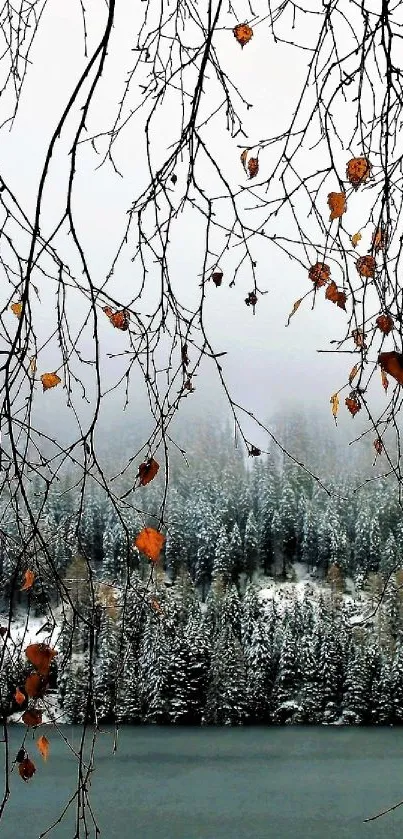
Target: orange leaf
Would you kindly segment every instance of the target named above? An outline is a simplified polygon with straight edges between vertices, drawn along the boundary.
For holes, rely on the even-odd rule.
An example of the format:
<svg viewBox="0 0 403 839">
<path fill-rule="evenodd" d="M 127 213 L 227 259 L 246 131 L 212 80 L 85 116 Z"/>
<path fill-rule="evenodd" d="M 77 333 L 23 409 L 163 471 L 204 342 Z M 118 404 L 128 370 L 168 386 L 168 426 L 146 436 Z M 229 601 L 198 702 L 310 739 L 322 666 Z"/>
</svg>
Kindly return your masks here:
<svg viewBox="0 0 403 839">
<path fill-rule="evenodd" d="M 258 158 L 250 158 L 248 162 L 247 166 L 249 173 L 249 179 L 251 179 L 255 177 L 258 173 L 259 169 L 259 165 Z"/>
<path fill-rule="evenodd" d="M 293 303 L 293 308 L 288 318 L 288 320 L 286 326 L 288 326 L 292 317 L 298 309 L 302 301 L 302 297 L 301 299 L 296 300 L 294 304 Z"/>
<path fill-rule="evenodd" d="M 154 479 L 160 468 L 158 463 L 152 458 L 146 462 L 140 464 L 139 468 L 139 472 L 140 484 L 144 486 Z"/>
<path fill-rule="evenodd" d="M 157 562 L 160 556 L 161 550 L 165 541 L 165 536 L 153 528 L 145 527 L 138 535 L 135 541 L 134 545 L 152 561 Z"/>
<path fill-rule="evenodd" d="M 385 352 L 379 354 L 378 358 L 378 362 L 381 366 L 382 370 L 395 378 L 397 382 L 401 385 L 403 384 L 403 355 L 395 351 Z"/>
<path fill-rule="evenodd" d="M 372 168 L 368 159 L 364 157 L 358 157 L 350 160 L 347 164 L 346 174 L 347 178 L 354 188 L 356 189 L 368 179 Z"/>
<path fill-rule="evenodd" d="M 19 765 L 19 773 L 23 780 L 26 781 L 30 779 L 34 774 L 36 770 L 35 766 L 31 760 L 27 756 Z"/>
<path fill-rule="evenodd" d="M 355 365 L 354 365 L 349 375 L 349 384 L 351 385 L 353 380 L 357 374 L 359 370 L 359 365 L 357 364 Z"/>
<path fill-rule="evenodd" d="M 333 280 L 328 286 L 325 294 L 325 298 L 336 304 L 337 306 L 345 311 L 346 296 L 344 292 L 337 289 L 336 283 Z"/>
<path fill-rule="evenodd" d="M 151 601 L 151 604 L 155 611 L 156 611 L 159 613 L 163 612 L 162 611 L 160 604 L 154 597 Z"/>
<path fill-rule="evenodd" d="M 34 673 L 27 677 L 25 684 L 25 690 L 27 694 L 30 698 L 38 698 L 42 697 L 47 685 L 47 681 L 43 677 L 36 673 Z"/>
<path fill-rule="evenodd" d="M 21 587 L 20 591 L 24 591 L 29 589 L 31 588 L 33 584 L 35 579 L 35 575 L 34 572 L 29 569 L 25 571 L 24 580 L 23 586 Z"/>
<path fill-rule="evenodd" d="M 309 268 L 308 275 L 309 279 L 313 282 L 316 288 L 318 288 L 326 284 L 330 277 L 330 268 L 326 263 L 318 262 Z"/>
<path fill-rule="evenodd" d="M 15 302 L 10 305 L 11 312 L 12 311 L 18 319 L 20 319 L 22 311 L 22 303 L 20 302 Z"/>
<path fill-rule="evenodd" d="M 372 245 L 376 253 L 380 250 L 384 250 L 387 243 L 387 239 L 386 230 L 377 228 L 374 232 L 372 238 Z"/>
<path fill-rule="evenodd" d="M 22 716 L 22 720 L 27 726 L 31 727 L 35 727 L 40 724 L 41 724 L 42 720 L 42 712 L 34 709 L 27 709 Z"/>
<path fill-rule="evenodd" d="M 386 374 L 384 370 L 382 368 L 381 370 L 381 377 L 382 385 L 385 391 L 385 393 L 387 393 L 389 382 Z"/>
<path fill-rule="evenodd" d="M 30 662 L 36 669 L 41 676 L 48 676 L 50 666 L 52 659 L 58 654 L 55 650 L 42 643 L 37 643 L 28 646 L 25 651 L 26 656 Z"/>
<path fill-rule="evenodd" d="M 43 735 L 38 738 L 38 739 L 36 744 L 39 751 L 44 760 L 45 761 L 46 761 L 49 755 L 49 742 L 47 738 Z"/>
<path fill-rule="evenodd" d="M 346 194 L 343 192 L 340 193 L 332 192 L 328 196 L 328 205 L 331 212 L 330 216 L 330 220 L 334 220 L 340 217 L 345 213 L 347 209 L 346 200 Z"/>
<path fill-rule="evenodd" d="M 376 438 L 373 444 L 376 451 L 379 455 L 382 453 L 383 449 L 383 444 L 380 438 Z"/>
<path fill-rule="evenodd" d="M 392 330 L 394 325 L 393 319 L 388 315 L 382 314 L 376 319 L 376 323 L 379 329 L 387 336 Z"/>
<path fill-rule="evenodd" d="M 375 271 L 376 265 L 375 258 L 371 255 L 367 255 L 359 258 L 356 263 L 356 268 L 360 276 L 371 278 L 375 277 Z"/>
<path fill-rule="evenodd" d="M 43 392 L 58 385 L 61 381 L 60 377 L 54 372 L 42 374 L 40 378 L 43 386 Z"/>
<path fill-rule="evenodd" d="M 358 413 L 361 409 L 361 405 L 357 398 L 355 396 L 351 396 L 347 398 L 346 397 L 345 403 L 348 409 L 352 415 L 354 417 L 356 413 Z"/>
<path fill-rule="evenodd" d="M 14 697 L 15 700 L 18 705 L 22 705 L 24 702 L 26 698 L 19 688 L 18 686 L 17 688 Z"/>
<path fill-rule="evenodd" d="M 247 171 L 246 164 L 247 157 L 248 151 L 246 148 L 241 154 L 240 158 L 245 172 Z"/>
<path fill-rule="evenodd" d="M 233 32 L 234 36 L 239 44 L 240 44 L 242 48 L 250 41 L 253 35 L 253 30 L 248 24 L 244 23 L 243 24 L 239 24 L 234 27 Z"/>
</svg>

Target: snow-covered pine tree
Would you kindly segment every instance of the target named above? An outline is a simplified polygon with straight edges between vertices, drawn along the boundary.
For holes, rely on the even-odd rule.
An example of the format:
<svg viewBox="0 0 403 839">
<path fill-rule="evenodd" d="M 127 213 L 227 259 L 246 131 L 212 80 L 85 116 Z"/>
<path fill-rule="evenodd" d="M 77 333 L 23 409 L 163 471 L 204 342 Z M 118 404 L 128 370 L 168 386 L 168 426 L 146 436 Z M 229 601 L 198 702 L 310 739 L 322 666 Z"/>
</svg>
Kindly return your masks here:
<svg viewBox="0 0 403 839">
<path fill-rule="evenodd" d="M 241 645 L 229 626 L 225 624 L 220 629 L 216 638 L 215 647 L 212 653 L 209 673 L 204 721 L 208 724 L 223 725 L 238 725 L 245 722 L 247 713 L 246 678 L 244 655 Z"/>
<path fill-rule="evenodd" d="M 231 553 L 228 535 L 223 524 L 221 524 L 219 528 L 215 545 L 213 566 L 212 571 L 212 579 L 222 578 L 220 579 L 227 585 L 232 579 L 233 575 L 233 557 Z"/>
<path fill-rule="evenodd" d="M 257 522 L 253 510 L 250 510 L 247 517 L 244 538 L 244 570 L 249 581 L 251 581 L 259 567 L 260 556 L 259 543 L 259 536 Z"/>
<path fill-rule="evenodd" d="M 272 643 L 272 637 L 267 628 L 265 619 L 259 614 L 254 622 L 254 627 L 251 633 L 244 638 L 244 647 L 246 667 L 246 690 L 248 719 L 250 723 L 255 724 L 269 723 L 270 718 L 271 704 L 274 676 L 274 665 Z"/>
</svg>

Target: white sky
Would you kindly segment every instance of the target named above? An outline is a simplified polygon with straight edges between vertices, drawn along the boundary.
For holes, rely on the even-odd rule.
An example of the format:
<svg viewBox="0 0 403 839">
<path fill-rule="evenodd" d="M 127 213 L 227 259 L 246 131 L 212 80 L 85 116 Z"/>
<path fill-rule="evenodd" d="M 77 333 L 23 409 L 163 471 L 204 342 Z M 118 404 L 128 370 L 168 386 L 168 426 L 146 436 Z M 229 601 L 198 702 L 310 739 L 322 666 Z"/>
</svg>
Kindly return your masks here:
<svg viewBox="0 0 403 839">
<path fill-rule="evenodd" d="M 305 271 L 269 245 L 256 247 L 260 288 L 269 292 L 258 301 L 255 317 L 243 301 L 252 286 L 247 272 L 241 273 L 235 289 L 208 287 L 207 318 L 217 351 L 229 350 L 223 365 L 234 397 L 264 420 L 286 400 L 294 405 L 323 406 L 328 412 L 329 435 L 335 433 L 329 405 L 329 396 L 343 384 L 353 363 L 351 357 L 316 353 L 319 348 L 329 348 L 329 339 L 343 337 L 347 315 L 326 301 L 318 299 L 314 312 L 306 300 L 287 329 L 285 323 L 295 300 L 307 292 L 310 284 Z M 47 143 L 84 63 L 80 3 L 51 2 L 45 11 L 19 111 L 11 132 L 3 129 L 1 140 L 2 172 L 9 185 L 24 203 L 24 209 L 31 214 Z M 95 278 L 104 277 L 126 218 L 126 211 L 144 181 L 144 129 L 140 118 L 129 126 L 118 148 L 119 164 L 126 177 L 121 181 L 108 165 L 97 171 L 98 160 L 89 146 L 82 147 L 74 196 L 74 208 Z M 224 67 L 254 107 L 244 115 L 251 143 L 285 128 L 301 86 L 309 54 L 297 52 L 293 47 L 274 43 L 264 26 L 258 27 L 251 42 L 242 51 L 229 30 L 220 31 L 214 41 Z M 127 0 L 121 4 L 104 79 L 90 121 L 91 131 L 106 130 L 122 90 L 122 82 L 133 58 L 132 48 L 137 12 Z M 195 214 L 187 213 L 178 229 L 171 250 L 173 273 L 183 300 L 192 299 L 192 289 L 199 285 L 198 228 Z M 47 236 L 63 203 L 66 178 L 66 159 L 78 111 L 57 146 L 45 199 L 42 232 Z M 241 139 L 231 139 L 221 119 L 221 133 L 215 129 L 213 141 L 226 172 L 231 173 L 235 183 L 246 183 L 239 158 Z M 98 40 L 106 7 L 92 0 L 87 4 L 91 49 Z M 106 322 L 101 334 L 105 341 L 105 351 L 113 352 L 124 346 L 124 336 Z M 158 124 L 162 152 L 178 113 L 163 114 Z M 205 373 L 197 382 L 198 393 L 214 392 L 213 379 Z M 129 261 L 116 278 L 121 288 L 132 281 Z M 53 315 L 44 293 L 40 314 L 44 327 Z M 106 376 L 112 375 L 113 364 L 104 358 Z M 311 35 L 312 17 L 305 25 L 307 42 Z M 50 393 L 47 407 L 52 414 L 51 400 L 56 396 Z M 55 363 L 51 350 L 47 363 Z"/>
</svg>

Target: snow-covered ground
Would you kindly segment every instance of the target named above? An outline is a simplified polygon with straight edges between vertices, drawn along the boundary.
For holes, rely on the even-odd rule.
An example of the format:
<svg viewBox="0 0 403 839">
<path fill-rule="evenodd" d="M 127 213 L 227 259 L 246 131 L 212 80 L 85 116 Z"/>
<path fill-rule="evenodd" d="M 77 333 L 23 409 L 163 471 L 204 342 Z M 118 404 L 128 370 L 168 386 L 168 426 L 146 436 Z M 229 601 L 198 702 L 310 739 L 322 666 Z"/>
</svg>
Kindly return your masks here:
<svg viewBox="0 0 403 839">
<path fill-rule="evenodd" d="M 311 595 L 314 603 L 321 593 L 329 597 L 331 593 L 330 587 L 326 580 L 319 578 L 315 572 L 310 572 L 304 564 L 295 562 L 289 575 L 290 579 L 286 581 L 278 581 L 271 577 L 261 576 L 256 582 L 259 589 L 259 596 L 262 602 L 268 603 L 274 599 L 277 610 L 281 613 L 296 597 L 300 602 L 307 596 Z M 344 590 L 341 596 L 344 604 L 351 609 L 350 625 L 356 625 L 365 622 L 367 616 L 373 612 L 373 606 L 366 592 L 356 592 L 353 580 L 347 577 L 344 581 Z"/>
</svg>

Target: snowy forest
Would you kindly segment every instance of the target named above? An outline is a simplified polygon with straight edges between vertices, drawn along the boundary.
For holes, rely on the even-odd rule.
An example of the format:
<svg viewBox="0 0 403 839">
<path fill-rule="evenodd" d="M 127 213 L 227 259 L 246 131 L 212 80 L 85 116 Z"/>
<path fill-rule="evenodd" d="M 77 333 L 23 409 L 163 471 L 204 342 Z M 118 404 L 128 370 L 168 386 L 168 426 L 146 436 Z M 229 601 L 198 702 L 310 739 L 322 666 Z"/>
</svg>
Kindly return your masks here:
<svg viewBox="0 0 403 839">
<path fill-rule="evenodd" d="M 312 460 L 320 460 L 328 492 L 311 475 L 277 453 L 246 459 L 235 446 L 230 430 L 207 422 L 195 428 L 186 452 L 193 466 L 189 469 L 180 454 L 172 461 L 166 519 L 166 542 L 162 560 L 150 571 L 149 563 L 133 546 L 133 538 L 145 522 L 152 526 L 159 505 L 162 481 L 157 478 L 143 490 L 144 508 L 120 521 L 103 492 L 91 485 L 82 501 L 74 490 L 74 476 L 64 475 L 65 492 L 49 496 L 42 521 L 58 572 L 83 620 L 77 626 L 37 561 L 35 583 L 28 593 L 15 586 L 15 561 L 23 534 L 11 517 L 1 542 L 2 624 L 11 600 L 11 623 L 28 614 L 49 623 L 48 601 L 58 630 L 57 657 L 51 664 L 50 684 L 63 720 L 80 723 L 94 702 L 99 722 L 238 725 L 300 723 L 399 724 L 403 721 L 403 522 L 394 484 L 380 478 L 355 491 L 353 460 L 341 467 L 339 456 L 324 432 L 296 417 L 282 431 L 300 445 Z M 2 671 L 2 713 L 16 712 L 15 691 L 27 676 L 26 664 L 10 651 Z M 85 620 L 96 603 L 96 638 L 91 637 Z M 29 488 L 32 506 L 42 495 L 34 479 Z M 91 644 L 95 644 L 95 667 L 90 675 L 88 663 Z M 365 454 L 361 453 L 356 475 L 365 473 Z M 3 493 L 0 501 L 4 522 L 7 502 Z"/>
</svg>

